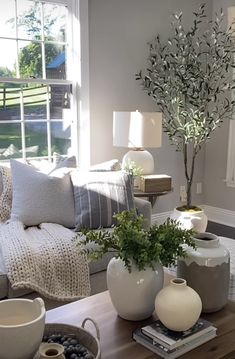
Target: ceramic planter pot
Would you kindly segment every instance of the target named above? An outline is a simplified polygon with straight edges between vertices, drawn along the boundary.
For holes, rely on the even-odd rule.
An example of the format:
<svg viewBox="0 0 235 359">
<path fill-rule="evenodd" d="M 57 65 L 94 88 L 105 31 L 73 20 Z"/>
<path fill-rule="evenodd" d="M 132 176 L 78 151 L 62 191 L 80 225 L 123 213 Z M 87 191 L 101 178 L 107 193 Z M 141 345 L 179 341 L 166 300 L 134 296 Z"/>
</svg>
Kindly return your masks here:
<svg viewBox="0 0 235 359">
<path fill-rule="evenodd" d="M 177 263 L 177 276 L 185 279 L 190 287 L 197 291 L 202 300 L 202 312 L 214 312 L 223 308 L 226 304 L 228 300 L 228 296 L 230 272 L 230 258 L 229 251 L 224 246 L 220 244 L 219 238 L 215 235 L 207 232 L 197 234 L 194 239 L 197 248 L 195 251 L 192 247 L 187 247 L 187 258 L 180 258 Z"/>
<path fill-rule="evenodd" d="M 165 287 L 157 294 L 155 302 L 155 310 L 158 317 L 163 324 L 169 329 L 176 331 L 183 331 L 187 330 L 193 326 L 197 321 L 201 313 L 202 307 L 202 303 L 200 298 L 196 291 L 189 287 L 184 279 L 180 278 L 176 278 L 171 280 L 169 285 Z"/>
<path fill-rule="evenodd" d="M 202 209 L 197 211 L 180 211 L 179 209 L 175 208 L 172 213 L 171 216 L 172 219 L 177 220 L 179 221 L 183 229 L 190 229 L 194 228 L 198 233 L 205 232 L 206 230 L 207 225 L 208 221 L 206 215 Z"/>
<path fill-rule="evenodd" d="M 107 284 L 112 302 L 119 316 L 124 319 L 136 321 L 145 319 L 151 316 L 154 310 L 155 299 L 156 295 L 163 286 L 164 275 L 162 265 L 157 264 L 154 270 L 150 267 L 145 270 L 139 271 L 135 265 L 132 265 L 132 269 L 130 273 L 124 265 L 124 262 L 119 258 L 112 258 L 107 267 Z"/>
</svg>

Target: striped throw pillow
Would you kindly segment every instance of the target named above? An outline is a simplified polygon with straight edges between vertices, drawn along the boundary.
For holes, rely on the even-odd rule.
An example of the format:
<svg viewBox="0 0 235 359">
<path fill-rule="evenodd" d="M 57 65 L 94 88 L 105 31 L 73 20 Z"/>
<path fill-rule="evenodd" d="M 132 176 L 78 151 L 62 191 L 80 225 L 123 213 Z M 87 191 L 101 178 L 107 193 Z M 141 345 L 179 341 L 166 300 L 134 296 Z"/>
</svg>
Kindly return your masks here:
<svg viewBox="0 0 235 359">
<path fill-rule="evenodd" d="M 130 210 L 134 208 L 134 201 L 132 179 L 130 175 L 121 171 L 103 172 L 86 172 L 72 171 L 71 176 L 73 186 L 75 205 L 75 218 L 76 230 L 78 231 L 82 228 L 87 228 L 94 229 L 102 227 L 109 227 L 115 223 L 113 216 L 114 214 L 126 210 Z"/>
</svg>

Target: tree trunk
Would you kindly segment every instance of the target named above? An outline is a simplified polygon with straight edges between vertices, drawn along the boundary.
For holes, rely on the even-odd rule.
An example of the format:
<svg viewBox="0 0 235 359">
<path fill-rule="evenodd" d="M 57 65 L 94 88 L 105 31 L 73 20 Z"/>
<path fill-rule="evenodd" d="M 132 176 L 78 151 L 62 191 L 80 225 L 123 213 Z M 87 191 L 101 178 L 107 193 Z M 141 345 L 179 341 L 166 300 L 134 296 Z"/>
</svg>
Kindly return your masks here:
<svg viewBox="0 0 235 359">
<path fill-rule="evenodd" d="M 192 208 L 192 187 L 194 171 L 195 164 L 196 150 L 194 149 L 193 148 L 191 167 L 188 163 L 188 159 L 189 155 L 188 150 L 189 152 L 188 144 L 185 143 L 184 146 L 183 153 L 184 159 L 185 175 L 187 186 L 186 195 L 187 193 L 187 197 L 186 206 L 188 210 L 191 206 Z"/>
</svg>

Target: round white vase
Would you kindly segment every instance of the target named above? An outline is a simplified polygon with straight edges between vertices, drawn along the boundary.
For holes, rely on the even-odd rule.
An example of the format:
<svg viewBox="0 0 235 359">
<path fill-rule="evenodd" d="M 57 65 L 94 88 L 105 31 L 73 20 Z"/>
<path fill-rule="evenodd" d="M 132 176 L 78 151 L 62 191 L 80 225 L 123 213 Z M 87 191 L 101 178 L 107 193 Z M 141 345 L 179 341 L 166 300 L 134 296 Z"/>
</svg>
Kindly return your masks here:
<svg viewBox="0 0 235 359">
<path fill-rule="evenodd" d="M 187 256 L 184 258 L 179 258 L 177 262 L 177 276 L 184 278 L 187 281 L 188 285 L 195 289 L 200 296 L 202 301 L 202 312 L 214 312 L 220 310 L 227 304 L 229 287 L 230 269 L 230 255 L 228 250 L 224 246 L 220 244 L 219 238 L 215 235 L 208 232 L 198 233 L 193 239 L 196 245 L 196 250 L 191 247 L 186 247 Z"/>
<path fill-rule="evenodd" d="M 196 291 L 189 287 L 184 279 L 180 278 L 176 278 L 171 280 L 169 285 L 163 288 L 157 295 L 155 301 L 155 310 L 158 317 L 163 324 L 169 329 L 176 331 L 183 331 L 187 330 L 193 326 L 197 321 L 200 315 L 202 307 L 202 303 L 200 298 Z"/>
<path fill-rule="evenodd" d="M 170 217 L 175 220 L 178 220 L 181 225 L 182 229 L 190 229 L 194 228 L 198 233 L 207 231 L 206 230 L 206 229 L 208 221 L 207 217 L 203 209 L 196 211 L 181 211 L 176 208 L 175 208 L 172 213 Z"/>
<path fill-rule="evenodd" d="M 131 272 L 126 268 L 123 261 L 119 258 L 112 258 L 109 263 L 107 269 L 107 284 L 112 303 L 120 317 L 124 319 L 136 321 L 145 319 L 151 316 L 154 311 L 155 298 L 160 289 L 163 287 L 164 275 L 162 264 L 156 264 L 155 270 L 149 267 L 144 270 L 139 271 L 136 266 L 132 263 Z"/>
</svg>

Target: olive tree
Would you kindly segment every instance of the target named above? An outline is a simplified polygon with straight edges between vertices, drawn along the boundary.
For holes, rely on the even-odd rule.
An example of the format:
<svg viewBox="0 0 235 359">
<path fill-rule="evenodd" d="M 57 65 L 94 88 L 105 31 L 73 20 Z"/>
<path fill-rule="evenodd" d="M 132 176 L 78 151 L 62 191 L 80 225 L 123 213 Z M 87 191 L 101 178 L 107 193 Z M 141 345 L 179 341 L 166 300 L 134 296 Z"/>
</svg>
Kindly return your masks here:
<svg viewBox="0 0 235 359">
<path fill-rule="evenodd" d="M 163 112 L 163 129 L 167 134 L 171 143 L 176 146 L 176 150 L 182 152 L 187 189 L 187 200 L 186 209 L 192 209 L 191 194 L 195 165 L 195 159 L 202 147 L 210 138 L 213 131 L 217 129 L 226 118 L 230 118 L 233 107 L 233 102 L 231 98 L 233 57 L 233 49 L 234 45 L 232 28 L 224 29 L 224 16 L 222 11 L 216 15 L 214 21 L 209 21 L 205 13 L 205 3 L 194 14 L 193 24 L 187 31 L 183 25 L 182 12 L 173 14 L 172 29 L 173 34 L 166 43 L 161 42 L 159 35 L 149 44 L 148 64 L 145 70 L 136 74 L 136 79 L 141 81 L 143 88 L 152 99 L 156 102 L 157 108 Z"/>
</svg>

